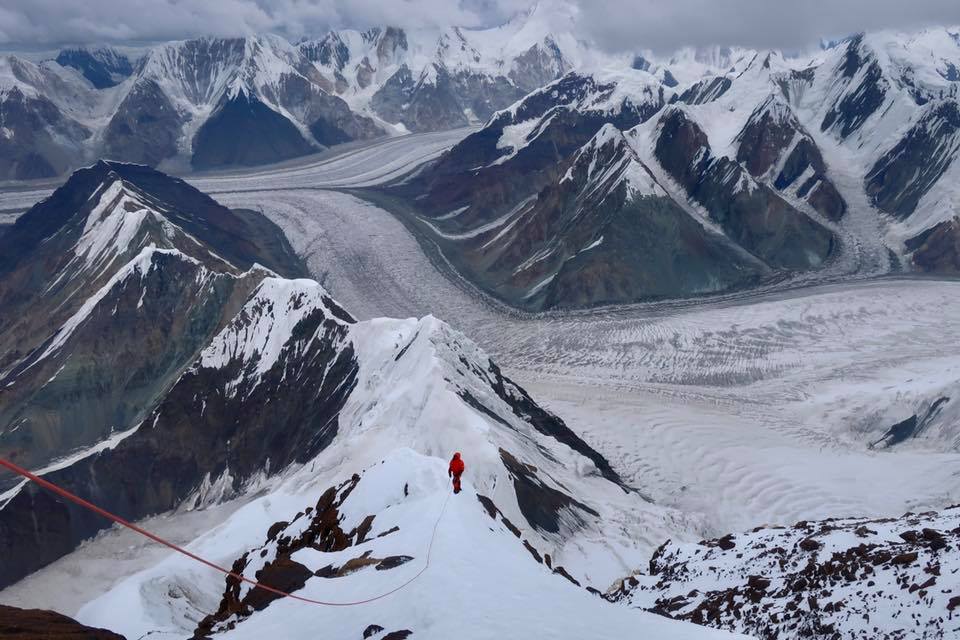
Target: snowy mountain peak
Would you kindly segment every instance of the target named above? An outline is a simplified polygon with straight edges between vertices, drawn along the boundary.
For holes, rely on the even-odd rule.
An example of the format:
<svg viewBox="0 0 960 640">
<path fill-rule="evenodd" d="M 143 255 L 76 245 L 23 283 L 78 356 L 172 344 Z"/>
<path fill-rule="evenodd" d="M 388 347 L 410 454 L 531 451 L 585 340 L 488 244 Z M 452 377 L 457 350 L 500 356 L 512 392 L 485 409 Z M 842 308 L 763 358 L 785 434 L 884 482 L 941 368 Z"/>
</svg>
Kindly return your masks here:
<svg viewBox="0 0 960 640">
<path fill-rule="evenodd" d="M 591 140 L 578 151 L 571 165 L 561 182 L 574 179 L 575 171 L 586 163 L 586 179 L 591 186 L 586 189 L 587 197 L 594 192 L 604 194 L 614 190 L 620 182 L 626 186 L 629 199 L 639 196 L 650 196 L 665 197 L 666 193 L 643 164 L 623 132 L 611 123 L 606 123 Z"/>
</svg>

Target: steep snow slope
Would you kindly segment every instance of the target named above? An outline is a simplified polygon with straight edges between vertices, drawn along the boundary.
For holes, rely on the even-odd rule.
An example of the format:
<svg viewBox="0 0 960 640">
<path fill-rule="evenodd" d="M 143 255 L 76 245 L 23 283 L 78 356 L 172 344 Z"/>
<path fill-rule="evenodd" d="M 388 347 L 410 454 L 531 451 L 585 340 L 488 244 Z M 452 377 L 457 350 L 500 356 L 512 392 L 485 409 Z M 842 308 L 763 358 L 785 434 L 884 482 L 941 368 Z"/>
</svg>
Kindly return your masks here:
<svg viewBox="0 0 960 640">
<path fill-rule="evenodd" d="M 293 564 L 321 571 L 325 577 L 309 577 L 297 595 L 339 601 L 362 599 L 387 591 L 409 580 L 429 561 L 429 568 L 413 583 L 383 600 L 354 607 L 326 608 L 289 600 L 259 599 L 256 609 L 242 609 L 213 626 L 213 637 L 256 638 L 274 632 L 290 638 L 309 637 L 319 625 L 335 637 L 359 637 L 374 624 L 384 632 L 412 631 L 414 637 L 507 637 L 533 635 L 538 637 L 567 638 L 645 633 L 660 638 L 694 639 L 732 636 L 611 605 L 553 573 L 525 549 L 499 513 L 490 511 L 477 499 L 482 490 L 469 480 L 461 494 L 451 496 L 444 461 L 403 448 L 381 455 L 379 460 L 355 477 L 317 461 L 316 468 L 300 471 L 269 495 L 244 507 L 217 529 L 195 541 L 191 549 L 227 563 L 252 549 L 249 571 L 267 564 L 261 575 L 282 576 L 281 572 L 270 567 L 283 545 L 296 544 L 313 515 L 303 509 L 315 505 L 327 517 L 323 535 L 340 535 L 365 521 L 365 533 L 326 548 L 334 538 L 322 538 L 290 554 Z M 178 557 L 170 557 L 155 567 L 136 575 L 87 606 L 78 614 L 82 621 L 105 620 L 132 638 L 147 633 L 192 633 L 201 613 L 215 608 L 223 579 Z M 243 585 L 238 595 L 252 605 L 256 594 Z M 164 601 L 156 596 L 173 592 L 184 595 L 177 601 Z"/>
</svg>

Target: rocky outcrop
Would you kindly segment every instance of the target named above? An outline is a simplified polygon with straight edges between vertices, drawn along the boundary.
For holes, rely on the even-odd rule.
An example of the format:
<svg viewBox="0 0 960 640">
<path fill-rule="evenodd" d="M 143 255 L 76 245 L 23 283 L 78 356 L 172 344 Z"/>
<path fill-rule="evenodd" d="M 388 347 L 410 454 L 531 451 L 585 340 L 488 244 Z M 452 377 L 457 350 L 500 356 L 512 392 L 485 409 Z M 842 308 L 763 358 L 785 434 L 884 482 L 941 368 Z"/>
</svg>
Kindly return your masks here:
<svg viewBox="0 0 960 640">
<path fill-rule="evenodd" d="M 749 532 L 694 544 L 665 543 L 652 557 L 648 574 L 629 577 L 607 598 L 677 619 L 748 634 L 766 640 L 789 638 L 898 639 L 909 637 L 949 637 L 960 632 L 960 600 L 954 575 L 959 570 L 960 508 L 954 506 L 945 510 L 885 519 L 833 519 L 820 522 L 800 522 L 791 527 L 761 527 Z"/>
<path fill-rule="evenodd" d="M 339 509 L 361 480 L 361 476 L 355 474 L 351 479 L 324 492 L 316 504 L 299 513 L 292 521 L 275 523 L 267 533 L 267 539 L 263 545 L 247 552 L 232 564 L 233 572 L 290 594 L 302 588 L 311 576 L 338 577 L 367 566 L 376 566 L 376 570 L 386 570 L 404 563 L 388 562 L 384 560 L 371 561 L 364 554 L 337 570 L 327 567 L 313 571 L 291 558 L 298 550 L 311 549 L 323 553 L 342 551 L 364 542 L 371 530 L 375 516 L 368 516 L 350 531 L 343 531 Z M 257 611 L 262 610 L 283 596 L 273 592 L 252 587 L 233 576 L 228 576 L 223 597 L 217 610 L 200 621 L 194 633 L 194 638 L 203 638 L 212 633 L 229 630 Z"/>
<path fill-rule="evenodd" d="M 954 98 L 928 104 L 924 113 L 903 137 L 877 161 L 865 177 L 866 191 L 876 207 L 901 219 L 908 218 L 916 209 L 920 201 L 951 167 L 960 148 L 960 104 Z"/>
<path fill-rule="evenodd" d="M 725 157 L 713 158 L 706 134 L 681 108 L 671 108 L 662 116 L 655 151 L 656 157 L 665 170 L 685 189 L 689 196 L 705 208 L 711 219 L 719 225 L 728 237 L 773 269 L 805 270 L 819 267 L 830 257 L 835 247 L 835 239 L 830 231 L 790 205 L 771 188 L 755 181 L 739 164 Z"/>
<path fill-rule="evenodd" d="M 725 94 L 729 90 L 733 83 L 731 79 L 725 76 L 718 76 L 699 81 L 689 87 L 677 96 L 674 101 L 681 103 L 695 105 L 703 104 L 715 101 Z"/>
<path fill-rule="evenodd" d="M 910 252 L 912 263 L 923 272 L 931 273 L 960 274 L 960 218 L 954 218 L 941 222 L 918 235 L 906 240 L 906 248 Z"/>
<path fill-rule="evenodd" d="M 828 177 L 826 165 L 816 144 L 800 123 L 788 105 L 776 96 L 771 96 L 756 108 L 737 137 L 738 144 L 737 158 L 754 178 L 768 179 L 778 191 L 789 191 L 799 198 L 804 198 L 817 211 L 830 220 L 838 221 L 846 212 L 846 202 Z"/>
<path fill-rule="evenodd" d="M 52 611 L 22 609 L 0 605 L 0 637 L 16 640 L 125 640 L 122 636 L 104 629 L 98 629 L 85 626 L 66 616 Z"/>
<path fill-rule="evenodd" d="M 850 39 L 847 45 L 845 55 L 834 71 L 835 76 L 846 85 L 842 93 L 826 112 L 820 126 L 822 131 L 830 131 L 842 139 L 847 138 L 859 129 L 881 106 L 886 98 L 888 87 L 887 81 L 874 53 L 864 46 L 862 34 Z"/>
</svg>

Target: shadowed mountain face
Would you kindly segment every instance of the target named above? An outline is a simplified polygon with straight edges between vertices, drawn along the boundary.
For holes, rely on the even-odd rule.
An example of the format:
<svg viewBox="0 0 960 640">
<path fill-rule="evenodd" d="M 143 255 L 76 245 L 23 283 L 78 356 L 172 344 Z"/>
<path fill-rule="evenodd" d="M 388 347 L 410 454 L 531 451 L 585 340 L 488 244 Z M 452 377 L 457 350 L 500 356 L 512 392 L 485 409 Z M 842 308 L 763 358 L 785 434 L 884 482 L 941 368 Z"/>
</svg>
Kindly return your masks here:
<svg viewBox="0 0 960 640">
<path fill-rule="evenodd" d="M 80 152 L 81 148 L 91 136 L 91 131 L 84 125 L 63 113 L 54 103 L 44 96 L 27 93 L 15 86 L 7 91 L 0 90 L 0 178 L 23 180 L 43 178 L 58 175 L 67 169 Z"/>
<path fill-rule="evenodd" d="M 66 184 L 19 219 L 0 240 L 0 304 L 6 311 L 0 318 L 0 379 L 4 380 L 0 394 L 0 451 L 28 465 L 40 465 L 118 430 L 140 418 L 202 346 L 236 310 L 259 279 L 255 272 L 265 269 L 296 278 L 306 272 L 278 228 L 257 213 L 228 210 L 184 182 L 143 166 L 102 162 L 74 174 Z"/>
<path fill-rule="evenodd" d="M 163 44 L 151 49 L 134 65 L 121 54 L 109 49 L 75 49 L 62 51 L 56 60 L 37 64 L 11 55 L 0 60 L 0 143 L 0 179 L 24 179 L 55 176 L 100 157 L 152 165 L 188 166 L 191 161 L 195 167 L 243 166 L 277 161 L 318 151 L 332 144 L 384 135 L 385 129 L 335 95 L 331 83 L 296 47 L 276 36 L 241 38 L 208 38 Z"/>
<path fill-rule="evenodd" d="M 94 49 L 78 48 L 61 50 L 56 57 L 56 61 L 59 65 L 76 69 L 97 89 L 103 89 L 117 85 L 134 72 L 134 68 L 129 58 L 116 50 L 108 48 L 98 48 Z"/>
<path fill-rule="evenodd" d="M 234 98 L 225 100 L 198 131 L 194 140 L 193 167 L 202 169 L 236 165 L 255 165 L 284 160 L 309 153 L 311 147 L 292 123 L 278 113 L 270 109 L 254 97 L 241 93 Z"/>
</svg>

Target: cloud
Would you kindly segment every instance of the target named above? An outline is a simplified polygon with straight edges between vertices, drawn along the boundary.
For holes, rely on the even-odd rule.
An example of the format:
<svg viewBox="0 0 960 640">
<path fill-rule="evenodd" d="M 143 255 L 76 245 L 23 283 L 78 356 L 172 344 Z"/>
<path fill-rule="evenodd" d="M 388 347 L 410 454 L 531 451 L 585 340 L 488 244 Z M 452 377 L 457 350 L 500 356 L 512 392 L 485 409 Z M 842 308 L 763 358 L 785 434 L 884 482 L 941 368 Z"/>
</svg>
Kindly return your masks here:
<svg viewBox="0 0 960 640">
<path fill-rule="evenodd" d="M 267 32 L 279 33 L 293 39 L 322 33 L 333 27 L 364 27 L 388 24 L 404 27 L 450 25 L 479 26 L 503 13 L 510 2 L 467 1 L 460 4 L 445 0 L 75 0 L 4 0 L 0 13 L 0 44 L 35 45 L 113 43 L 182 39 L 204 35 L 225 36 L 241 36 Z"/>
<path fill-rule="evenodd" d="M 823 39 L 840 38 L 857 32 L 884 29 L 909 29 L 932 25 L 960 25 L 960 0 L 628 0 L 594 0 L 588 4 L 581 2 L 580 29 L 604 48 L 614 50 L 650 49 L 668 51 L 684 46 L 737 45 L 755 48 L 802 49 Z"/>
<path fill-rule="evenodd" d="M 235 36 L 274 32 L 295 40 L 340 27 L 362 28 L 388 24 L 409 28 L 454 25 L 472 27 L 498 25 L 528 5 L 530 0 L 29 0 L 4 0 L 0 10 L 0 44 L 42 46 L 77 44 L 146 42 L 188 38 L 202 35 Z M 579 37 L 599 43 L 605 49 L 623 51 L 650 49 L 664 51 L 687 45 L 739 45 L 761 48 L 802 48 L 823 38 L 839 37 L 862 30 L 960 23 L 960 0 L 541 0 L 545 3 L 571 2 L 577 6 L 575 28 Z"/>
</svg>

